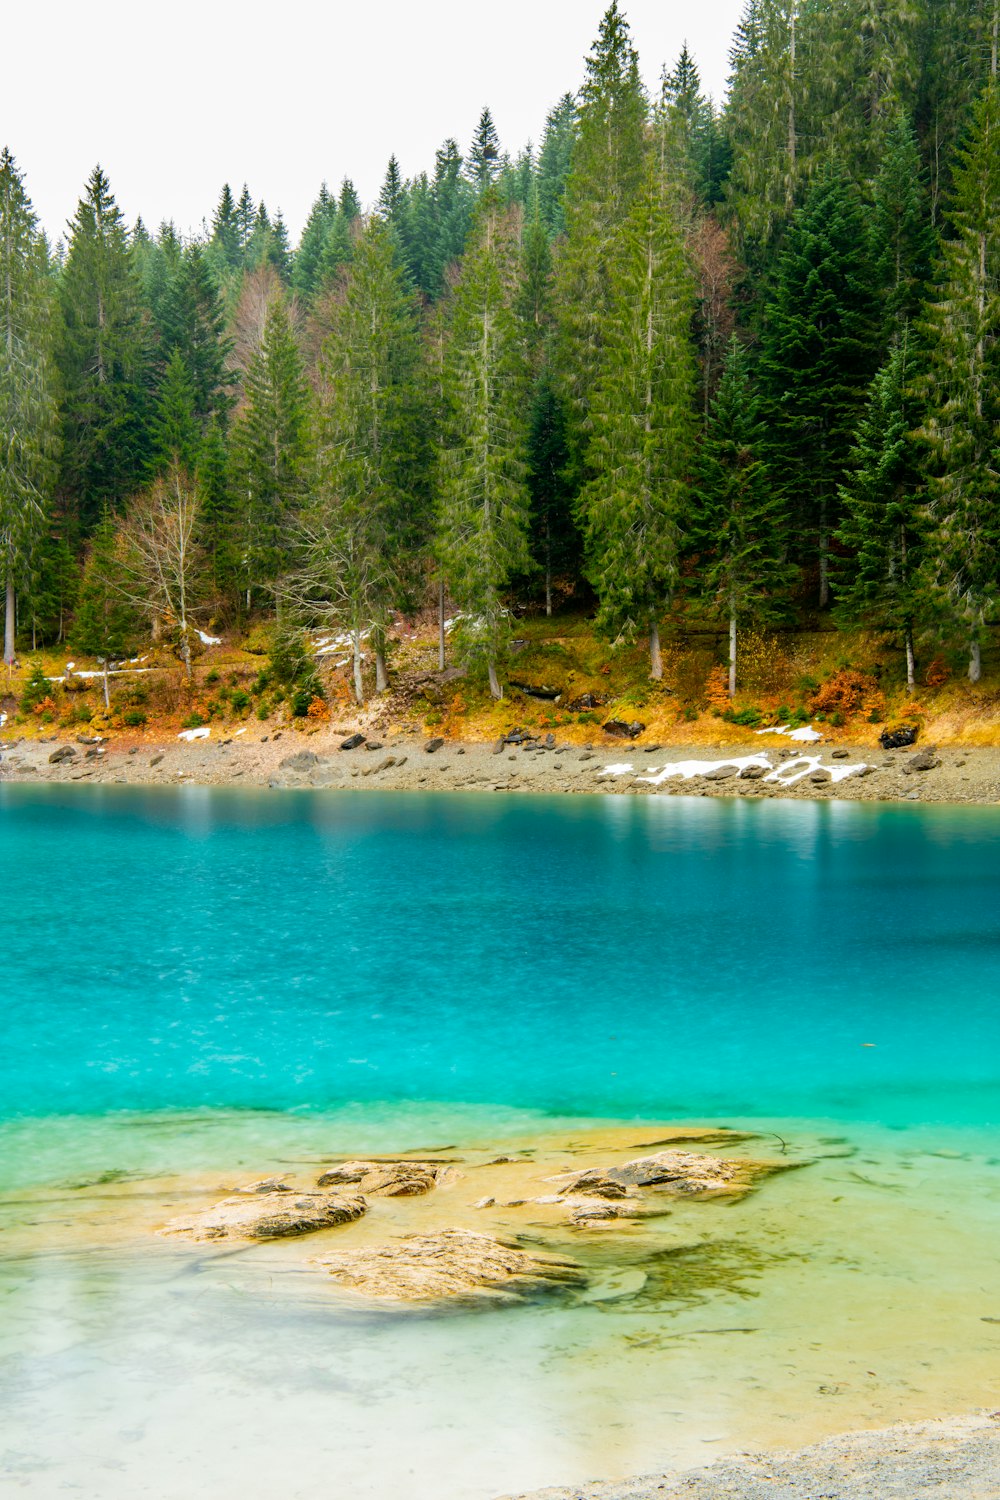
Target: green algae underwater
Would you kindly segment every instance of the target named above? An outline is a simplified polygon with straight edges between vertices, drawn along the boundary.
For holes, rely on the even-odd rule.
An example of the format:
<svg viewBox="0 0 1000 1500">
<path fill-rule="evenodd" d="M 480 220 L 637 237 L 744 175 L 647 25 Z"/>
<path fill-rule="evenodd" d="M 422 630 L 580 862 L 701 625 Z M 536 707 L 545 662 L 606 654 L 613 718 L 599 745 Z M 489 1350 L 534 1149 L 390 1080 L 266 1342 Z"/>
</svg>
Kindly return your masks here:
<svg viewBox="0 0 1000 1500">
<path fill-rule="evenodd" d="M 657 799 L 558 799 L 0 786 L 0 866 L 6 873 L 0 1072 L 0 1477 L 39 1497 L 68 1485 L 86 1496 L 322 1495 L 333 1472 L 343 1493 L 450 1500 L 703 1462 L 740 1447 L 798 1443 L 825 1433 L 994 1403 L 1000 1341 L 997 958 L 1000 953 L 1000 815 L 991 809 Z M 736 1203 L 685 1203 L 649 1225 L 553 1236 L 591 1272 L 591 1294 L 527 1307 L 420 1319 L 347 1316 L 298 1255 L 273 1246 L 192 1254 L 152 1234 L 187 1190 L 250 1179 L 332 1156 L 437 1149 L 528 1152 L 536 1163 L 581 1162 L 610 1137 L 637 1145 L 681 1121 L 754 1131 L 748 1152 L 810 1162 Z M 461 1183 L 448 1204 L 456 1221 L 476 1223 Z M 406 1208 L 388 1226 L 406 1233 Z"/>
</svg>

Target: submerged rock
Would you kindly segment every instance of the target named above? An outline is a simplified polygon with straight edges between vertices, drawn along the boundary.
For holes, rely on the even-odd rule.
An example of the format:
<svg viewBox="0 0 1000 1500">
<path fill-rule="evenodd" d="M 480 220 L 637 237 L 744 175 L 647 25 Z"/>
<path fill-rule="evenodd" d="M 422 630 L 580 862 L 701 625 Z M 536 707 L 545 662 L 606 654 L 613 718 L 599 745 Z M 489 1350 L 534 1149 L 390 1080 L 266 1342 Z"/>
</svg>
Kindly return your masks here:
<svg viewBox="0 0 1000 1500">
<path fill-rule="evenodd" d="M 366 1212 L 367 1204 L 362 1196 L 295 1192 L 281 1185 L 274 1189 L 262 1182 L 217 1203 L 210 1208 L 174 1218 L 159 1231 L 162 1235 L 202 1241 L 213 1241 L 222 1239 L 261 1240 L 302 1235 L 356 1221 Z"/>
<path fill-rule="evenodd" d="M 520 1249 L 515 1243 L 478 1232 L 453 1228 L 426 1235 L 409 1235 L 386 1244 L 349 1250 L 317 1258 L 315 1263 L 327 1271 L 339 1289 L 376 1302 L 433 1306 L 470 1304 L 493 1305 L 515 1303 L 543 1293 L 577 1288 L 587 1284 L 587 1274 L 577 1262 L 563 1257 L 538 1255 Z"/>
<path fill-rule="evenodd" d="M 345 1163 L 322 1173 L 316 1185 L 322 1187 L 353 1185 L 366 1196 L 398 1197 L 424 1195 L 435 1186 L 438 1174 L 435 1166 L 427 1163 L 404 1161 L 385 1163 L 359 1160 Z"/>
<path fill-rule="evenodd" d="M 652 1155 L 632 1160 L 619 1167 L 608 1168 L 606 1175 L 612 1182 L 639 1187 L 652 1187 L 682 1196 L 741 1195 L 750 1191 L 759 1179 L 783 1168 L 784 1164 L 745 1160 L 729 1160 L 697 1153 L 675 1150 L 665 1150 Z"/>
</svg>

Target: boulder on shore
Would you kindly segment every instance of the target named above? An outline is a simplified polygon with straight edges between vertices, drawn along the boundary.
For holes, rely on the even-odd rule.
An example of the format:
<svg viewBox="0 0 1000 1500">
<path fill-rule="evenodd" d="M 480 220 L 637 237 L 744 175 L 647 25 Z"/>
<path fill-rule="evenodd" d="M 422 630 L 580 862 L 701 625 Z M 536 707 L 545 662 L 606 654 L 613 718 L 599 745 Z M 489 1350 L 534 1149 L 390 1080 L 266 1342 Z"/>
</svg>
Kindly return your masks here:
<svg viewBox="0 0 1000 1500">
<path fill-rule="evenodd" d="M 159 1232 L 165 1236 L 207 1241 L 226 1239 L 247 1240 L 263 1240 L 302 1235 L 352 1222 L 362 1217 L 368 1207 L 363 1197 L 356 1194 L 301 1193 L 281 1187 L 261 1190 L 255 1185 L 251 1190 L 222 1200 L 208 1209 L 180 1216 L 167 1223 Z"/>
<path fill-rule="evenodd" d="M 579 1288 L 587 1282 L 587 1274 L 578 1263 L 565 1257 L 537 1255 L 520 1249 L 514 1242 L 474 1231 L 453 1228 L 426 1235 L 411 1235 L 380 1245 L 348 1250 L 317 1258 L 314 1263 L 324 1268 L 340 1290 L 377 1303 L 443 1306 L 512 1304 L 543 1293 Z"/>
<path fill-rule="evenodd" d="M 437 1180 L 437 1169 L 429 1163 L 402 1161 L 385 1163 L 360 1160 L 344 1163 L 325 1172 L 317 1180 L 319 1188 L 350 1185 L 366 1196 L 398 1197 L 423 1195 L 433 1188 Z"/>
</svg>

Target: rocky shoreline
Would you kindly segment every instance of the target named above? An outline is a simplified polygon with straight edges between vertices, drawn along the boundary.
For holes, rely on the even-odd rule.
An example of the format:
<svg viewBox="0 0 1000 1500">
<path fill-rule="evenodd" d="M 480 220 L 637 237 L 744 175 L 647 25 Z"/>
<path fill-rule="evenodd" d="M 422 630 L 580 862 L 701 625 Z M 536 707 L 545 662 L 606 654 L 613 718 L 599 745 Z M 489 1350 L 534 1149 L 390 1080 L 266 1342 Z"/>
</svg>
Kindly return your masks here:
<svg viewBox="0 0 1000 1500">
<path fill-rule="evenodd" d="M 558 742 L 555 737 L 511 739 L 490 744 L 398 735 L 377 739 L 346 726 L 305 734 L 290 730 L 256 735 L 254 728 L 231 736 L 134 741 L 93 737 L 0 738 L 0 777 L 9 782 L 64 782 L 97 784 L 242 786 L 279 789 L 508 792 L 548 795 L 670 795 L 887 802 L 910 801 L 994 805 L 1000 803 L 1000 748 L 989 746 L 910 746 L 897 749 L 824 741 L 794 746 L 774 734 L 709 746 Z"/>
<path fill-rule="evenodd" d="M 1000 1412 L 901 1425 L 880 1430 L 852 1433 L 828 1439 L 796 1452 L 743 1456 L 684 1473 L 652 1475 L 626 1481 L 547 1489 L 520 1496 L 516 1500 L 725 1500 L 883 1500 L 996 1500 L 1000 1495 Z"/>
</svg>

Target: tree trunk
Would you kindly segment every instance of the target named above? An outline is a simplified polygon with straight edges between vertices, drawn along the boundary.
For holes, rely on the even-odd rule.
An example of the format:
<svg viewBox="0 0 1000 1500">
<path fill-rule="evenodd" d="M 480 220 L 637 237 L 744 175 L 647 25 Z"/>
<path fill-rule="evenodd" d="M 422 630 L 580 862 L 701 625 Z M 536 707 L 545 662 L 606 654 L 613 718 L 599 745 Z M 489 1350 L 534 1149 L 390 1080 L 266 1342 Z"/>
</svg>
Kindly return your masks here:
<svg viewBox="0 0 1000 1500">
<path fill-rule="evenodd" d="M 190 685 L 193 675 L 190 642 L 186 623 L 182 623 L 180 647 L 181 657 L 185 668 L 186 680 Z"/>
<path fill-rule="evenodd" d="M 981 677 L 981 647 L 978 637 L 973 637 L 970 641 L 970 648 L 968 675 L 969 682 L 974 684 L 979 682 Z"/>
<path fill-rule="evenodd" d="M 497 675 L 495 662 L 491 659 L 488 665 L 489 686 L 492 697 L 497 700 L 503 699 L 502 689 L 499 683 Z"/>
<path fill-rule="evenodd" d="M 818 546 L 820 578 L 819 591 L 819 606 L 822 610 L 829 605 L 828 504 L 825 494 L 820 501 L 819 530 Z"/>
<path fill-rule="evenodd" d="M 153 614 L 151 625 L 151 636 L 154 644 L 158 644 L 162 636 L 162 621 L 159 612 Z"/>
<path fill-rule="evenodd" d="M 661 681 L 663 674 L 662 658 L 658 622 L 654 614 L 650 616 L 649 643 L 651 667 L 650 674 L 653 679 Z"/>
<path fill-rule="evenodd" d="M 376 693 L 380 694 L 387 691 L 389 684 L 385 657 L 382 649 L 376 648 L 375 656 L 376 672 Z"/>
<path fill-rule="evenodd" d="M 728 693 L 730 698 L 734 698 L 736 691 L 737 645 L 737 620 L 735 611 L 731 609 L 729 624 L 729 666 Z"/>
<path fill-rule="evenodd" d="M 908 623 L 905 628 L 905 644 L 907 671 L 907 692 L 912 695 L 915 690 L 915 658 L 912 626 Z"/>
<path fill-rule="evenodd" d="M 106 711 L 110 712 L 109 675 L 109 661 L 106 656 L 103 663 L 103 690 L 105 706 Z"/>
<path fill-rule="evenodd" d="M 443 575 L 439 580 L 438 614 L 439 636 L 439 670 L 444 672 L 446 665 L 445 600 L 445 585 Z"/>
<path fill-rule="evenodd" d="M 552 579 L 551 556 L 551 525 L 550 518 L 546 515 L 545 540 L 545 591 L 546 617 L 552 617 Z"/>
<path fill-rule="evenodd" d="M 352 649 L 354 686 L 356 701 L 359 707 L 364 705 L 364 694 L 362 674 L 361 648 L 360 635 L 356 628 L 352 632 Z"/>
<path fill-rule="evenodd" d="M 15 592 L 13 574 L 9 572 L 6 579 L 5 602 L 4 660 L 8 665 L 13 663 L 15 656 Z"/>
</svg>

